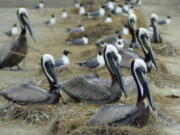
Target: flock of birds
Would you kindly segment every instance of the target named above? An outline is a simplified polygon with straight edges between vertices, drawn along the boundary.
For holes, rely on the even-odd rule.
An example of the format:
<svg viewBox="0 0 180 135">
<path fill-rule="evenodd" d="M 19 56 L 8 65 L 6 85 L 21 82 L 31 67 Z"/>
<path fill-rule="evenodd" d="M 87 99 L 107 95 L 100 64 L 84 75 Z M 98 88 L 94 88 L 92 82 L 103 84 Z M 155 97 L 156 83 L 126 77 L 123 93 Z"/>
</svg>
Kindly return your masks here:
<svg viewBox="0 0 180 135">
<path fill-rule="evenodd" d="M 122 5 L 118 4 L 115 0 L 105 0 L 99 10 L 91 12 L 86 12 L 86 8 L 82 2 L 75 2 L 75 8 L 79 9 L 79 15 L 83 17 L 94 18 L 98 19 L 104 16 L 108 11 L 108 16 L 105 18 L 104 23 L 112 23 L 111 15 L 115 15 L 122 14 L 128 16 L 128 23 L 124 25 L 122 31 L 116 31 L 116 34 L 105 38 L 100 39 L 93 44 L 100 48 L 96 58 L 76 64 L 91 69 L 97 69 L 101 68 L 105 65 L 108 70 L 111 77 L 111 81 L 96 75 L 80 75 L 68 80 L 59 83 L 56 74 L 56 70 L 68 67 L 70 63 L 68 56 L 71 52 L 67 50 L 64 50 L 62 58 L 55 60 L 53 56 L 49 54 L 44 54 L 41 58 L 41 66 L 49 83 L 49 90 L 37 86 L 29 83 L 18 84 L 0 91 L 0 95 L 9 101 L 22 105 L 27 104 L 57 104 L 61 100 L 63 100 L 62 92 L 66 93 L 71 98 L 76 102 L 83 102 L 95 104 L 104 104 L 117 102 L 121 97 L 123 93 L 127 97 L 130 90 L 137 91 L 137 104 L 132 106 L 128 105 L 107 105 L 103 107 L 95 113 L 92 116 L 89 123 L 91 125 L 100 125 L 104 124 L 115 125 L 124 125 L 131 124 L 137 121 L 142 122 L 149 114 L 149 107 L 155 110 L 156 108 L 153 102 L 147 74 L 151 72 L 151 69 L 158 69 L 154 56 L 151 43 L 161 43 L 162 39 L 158 30 L 158 25 L 166 24 L 170 24 L 171 21 L 169 15 L 165 20 L 158 21 L 158 16 L 154 12 L 150 17 L 150 28 L 137 28 L 137 17 L 134 11 L 137 5 L 141 4 L 141 0 L 124 0 L 126 4 Z M 2 47 L 0 51 L 0 69 L 9 67 L 11 69 L 16 65 L 20 71 L 21 67 L 18 65 L 27 56 L 28 50 L 26 31 L 28 30 L 32 38 L 36 41 L 29 21 L 27 11 L 25 8 L 18 8 L 17 13 L 17 17 L 22 31 L 19 33 L 16 23 L 14 24 L 12 29 L 4 34 L 6 34 L 13 37 L 19 35 L 19 37 L 10 44 Z M 67 40 L 67 43 L 75 45 L 84 45 L 89 44 L 89 40 L 86 34 L 82 38 L 78 39 Z M 67 29 L 67 32 L 72 33 L 86 32 L 86 28 L 80 24 L 77 28 Z M 130 68 L 132 75 L 124 77 L 121 71 L 121 67 Z M 47 25 L 52 26 L 56 24 L 55 15 L 51 15 L 51 19 L 45 22 Z M 61 18 L 64 19 L 69 19 L 70 17 L 66 10 L 63 10 Z M 45 7 L 43 1 L 40 1 L 38 5 L 34 7 L 40 10 Z M 138 48 L 142 50 L 144 57 L 134 51 L 134 48 Z M 121 37 L 124 35 L 128 35 L 129 33 L 132 37 L 131 41 Z M 143 101 L 147 98 L 149 105 Z"/>
</svg>

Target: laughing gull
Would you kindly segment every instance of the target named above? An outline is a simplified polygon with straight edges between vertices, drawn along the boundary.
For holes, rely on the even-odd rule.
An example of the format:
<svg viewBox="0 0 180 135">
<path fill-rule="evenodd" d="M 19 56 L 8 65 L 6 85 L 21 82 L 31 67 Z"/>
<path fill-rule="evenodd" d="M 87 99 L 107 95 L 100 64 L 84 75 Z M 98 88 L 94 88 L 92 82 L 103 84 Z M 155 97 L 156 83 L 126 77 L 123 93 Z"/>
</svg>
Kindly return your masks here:
<svg viewBox="0 0 180 135">
<path fill-rule="evenodd" d="M 101 7 L 98 11 L 90 12 L 89 11 L 86 15 L 89 17 L 87 18 L 96 18 L 101 17 L 105 15 L 105 6 L 104 5 L 102 6 Z"/>
<path fill-rule="evenodd" d="M 113 11 L 112 9 L 112 13 L 115 14 L 121 14 L 122 12 L 122 5 L 118 5 Z"/>
<path fill-rule="evenodd" d="M 81 15 L 81 16 L 86 14 L 86 11 L 84 6 L 81 2 L 79 9 L 79 15 Z"/>
<path fill-rule="evenodd" d="M 105 18 L 104 23 L 112 23 L 112 19 L 110 14 Z"/>
<path fill-rule="evenodd" d="M 56 19 L 54 14 L 52 14 L 50 19 L 44 23 L 50 26 L 52 26 L 56 24 Z"/>
<path fill-rule="evenodd" d="M 67 31 L 70 33 L 75 33 L 84 32 L 85 31 L 85 27 L 82 25 L 78 25 L 78 27 L 77 28 L 73 28 L 71 29 L 67 28 Z"/>
<path fill-rule="evenodd" d="M 75 8 L 80 8 L 80 4 L 82 3 L 75 1 L 75 5 L 74 3 Z"/>
<path fill-rule="evenodd" d="M 61 18 L 65 20 L 69 18 L 70 18 L 70 17 L 65 9 L 63 9 L 61 16 Z"/>
<path fill-rule="evenodd" d="M 120 31 L 115 32 L 118 33 L 116 34 L 121 36 L 124 35 L 128 35 L 129 33 L 128 25 L 126 24 L 124 24 L 122 31 L 118 32 Z"/>
<path fill-rule="evenodd" d="M 63 52 L 63 56 L 59 59 L 55 60 L 55 68 L 58 70 L 60 70 L 68 67 L 70 63 L 70 61 L 68 57 L 68 54 L 72 53 L 71 52 L 67 50 L 64 50 Z"/>
<path fill-rule="evenodd" d="M 127 2 L 126 1 L 122 8 L 123 9 L 123 13 L 128 13 L 129 11 L 129 6 Z"/>
<path fill-rule="evenodd" d="M 33 7 L 36 9 L 43 9 L 44 7 L 44 2 L 43 1 L 39 1 L 39 3 L 35 6 Z"/>
<path fill-rule="evenodd" d="M 19 33 L 19 31 L 17 27 L 17 24 L 12 25 L 14 26 L 8 31 L 3 33 L 10 37 L 16 37 Z"/>
<path fill-rule="evenodd" d="M 78 45 L 87 45 L 89 43 L 89 39 L 88 39 L 87 35 L 85 35 L 81 38 L 77 39 L 67 40 L 68 45 L 69 44 Z"/>
<path fill-rule="evenodd" d="M 115 0 L 109 0 L 106 5 L 106 9 L 110 11 L 114 10 L 116 4 Z"/>
<path fill-rule="evenodd" d="M 161 25 L 169 25 L 171 22 L 171 17 L 169 16 L 167 16 L 166 19 L 158 21 L 158 24 Z"/>
<path fill-rule="evenodd" d="M 102 50 L 99 50 L 96 58 L 92 59 L 82 63 L 76 63 L 80 66 L 85 67 L 89 69 L 98 69 L 104 67 L 105 63 L 102 52 L 100 51 Z"/>
</svg>

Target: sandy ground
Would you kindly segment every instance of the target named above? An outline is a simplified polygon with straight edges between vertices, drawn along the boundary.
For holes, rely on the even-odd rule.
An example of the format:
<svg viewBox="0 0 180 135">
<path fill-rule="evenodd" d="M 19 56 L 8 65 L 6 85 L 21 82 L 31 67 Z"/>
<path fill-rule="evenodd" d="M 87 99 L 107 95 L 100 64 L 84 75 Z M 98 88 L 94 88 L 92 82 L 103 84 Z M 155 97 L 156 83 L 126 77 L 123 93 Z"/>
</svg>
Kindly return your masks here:
<svg viewBox="0 0 180 135">
<path fill-rule="evenodd" d="M 60 57 L 64 49 L 69 49 L 74 53 L 70 56 L 72 64 L 70 70 L 70 71 L 65 72 L 59 76 L 59 80 L 63 80 L 71 77 L 75 74 L 90 73 L 89 71 L 83 70 L 74 64 L 75 63 L 89 58 L 94 56 L 95 52 L 91 54 L 86 49 L 93 50 L 97 49 L 91 45 L 87 47 L 87 46 L 81 48 L 81 52 L 84 52 L 84 54 L 88 53 L 90 54 L 82 58 L 83 54 L 79 54 L 77 47 L 66 45 L 65 40 L 68 36 L 65 30 L 68 27 L 74 27 L 79 22 L 80 18 L 76 16 L 72 16 L 71 20 L 65 22 L 60 19 L 60 15 L 61 9 L 57 9 L 47 8 L 44 12 L 40 12 L 33 10 L 28 10 L 30 18 L 35 35 L 38 40 L 34 43 L 29 36 L 29 44 L 30 46 L 28 55 L 26 61 L 26 67 L 30 70 L 15 72 L 7 70 L 9 69 L 0 70 L 0 89 L 19 83 L 25 82 L 32 81 L 38 82 L 45 79 L 43 75 L 36 74 L 40 68 L 38 64 L 40 62 L 40 58 L 43 53 L 49 53 L 53 55 L 57 58 Z M 162 31 L 166 33 L 163 37 L 171 42 L 173 46 L 177 49 L 177 53 L 180 54 L 180 48 L 179 44 L 180 40 L 179 36 L 180 34 L 180 26 L 179 28 L 180 17 L 179 13 L 180 13 L 178 0 L 174 0 L 169 4 L 167 0 L 162 0 L 156 3 L 156 0 L 143 0 L 144 7 L 142 8 L 146 15 L 148 15 L 152 12 L 157 12 L 160 16 L 162 18 L 168 14 L 173 16 L 172 25 L 168 26 L 166 31 L 162 27 Z M 7 135 L 13 131 L 14 135 L 24 134 L 28 135 L 39 135 L 44 133 L 48 125 L 44 125 L 37 128 L 36 126 L 31 125 L 27 125 L 20 121 L 16 125 L 15 122 L 6 122 L 0 121 L 0 129 L 2 135 Z M 2 33 L 7 30 L 15 22 L 17 22 L 15 14 L 17 10 L 14 8 L 0 8 L 0 18 L 4 18 L 0 22 L 0 47 L 12 41 Z M 165 126 L 165 131 L 170 134 L 176 135 L 180 135 L 180 126 L 178 122 L 180 122 L 180 114 L 179 99 L 171 99 L 171 107 L 167 108 L 170 112 L 174 112 L 172 116 L 175 121 L 172 125 Z M 158 59 L 164 63 L 167 67 L 169 73 L 173 75 L 180 76 L 180 64 L 179 60 L 180 56 L 167 57 L 163 56 L 158 56 Z M 180 84 L 173 87 L 166 86 L 162 88 L 156 87 L 158 86 L 153 86 L 157 91 L 160 95 L 165 96 L 171 94 L 180 95 Z M 52 12 L 57 15 L 58 25 L 52 28 L 48 28 L 43 22 L 48 19 Z M 98 72 L 105 76 L 108 74 L 106 70 L 104 68 Z M 4 100 L 0 97 L 0 104 L 3 104 Z M 85 25 L 95 22 L 94 21 L 90 22 L 86 22 Z"/>
</svg>

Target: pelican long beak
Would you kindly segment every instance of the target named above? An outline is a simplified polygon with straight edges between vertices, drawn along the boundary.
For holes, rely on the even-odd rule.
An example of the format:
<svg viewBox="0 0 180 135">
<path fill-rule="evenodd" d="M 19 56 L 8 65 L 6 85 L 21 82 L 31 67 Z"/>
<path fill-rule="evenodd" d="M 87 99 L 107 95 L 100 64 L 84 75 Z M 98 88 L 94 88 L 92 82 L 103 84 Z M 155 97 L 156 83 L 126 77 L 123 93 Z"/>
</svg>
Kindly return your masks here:
<svg viewBox="0 0 180 135">
<path fill-rule="evenodd" d="M 136 22 L 132 19 L 130 20 L 130 24 L 133 30 L 134 29 L 135 31 L 136 26 Z"/>
<path fill-rule="evenodd" d="M 143 88 L 142 90 L 141 88 L 141 97 L 143 101 L 146 97 L 147 97 L 149 104 L 154 111 L 156 108 L 153 102 L 151 92 L 149 88 L 149 85 L 148 80 L 145 74 L 147 71 L 146 72 L 144 67 L 140 67 L 136 69 L 137 72 L 136 73 L 138 77 L 139 81 L 139 84 L 140 82 Z"/>
<path fill-rule="evenodd" d="M 149 85 L 147 77 L 146 78 L 144 74 L 143 77 L 143 85 L 145 92 L 144 90 L 145 94 L 146 98 L 147 97 L 149 104 L 153 110 L 156 110 L 156 108 L 153 102 L 153 101 L 150 89 L 149 90 Z M 143 73 L 142 72 L 142 74 L 143 74 Z"/>
<path fill-rule="evenodd" d="M 36 40 L 33 33 L 31 26 L 29 22 L 28 17 L 25 13 L 21 13 L 20 16 L 20 20 L 23 26 L 27 28 L 30 34 L 34 41 L 36 41 Z"/>
<path fill-rule="evenodd" d="M 148 52 L 148 54 L 152 62 L 152 67 L 157 70 L 158 70 L 158 67 L 155 60 L 153 52 L 150 41 L 148 38 L 145 38 L 145 41 L 144 41 L 146 48 Z"/>
<path fill-rule="evenodd" d="M 108 63 L 110 67 L 109 67 L 111 72 L 117 80 L 122 90 L 126 97 L 127 97 L 127 92 L 124 81 L 123 82 L 122 74 L 120 70 L 120 65 L 119 61 L 117 57 L 114 53 L 108 53 L 107 56 Z"/>
</svg>

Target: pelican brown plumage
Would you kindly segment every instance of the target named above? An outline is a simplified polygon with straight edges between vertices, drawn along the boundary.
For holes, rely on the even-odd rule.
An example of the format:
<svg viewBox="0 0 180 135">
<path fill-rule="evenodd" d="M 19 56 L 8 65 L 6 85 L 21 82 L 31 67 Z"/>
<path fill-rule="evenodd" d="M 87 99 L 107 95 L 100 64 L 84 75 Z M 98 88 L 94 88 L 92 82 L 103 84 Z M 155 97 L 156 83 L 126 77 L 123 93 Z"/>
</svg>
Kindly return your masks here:
<svg viewBox="0 0 180 135">
<path fill-rule="evenodd" d="M 17 66 L 19 70 L 20 68 L 20 66 L 18 65 L 26 56 L 28 52 L 27 38 L 26 35 L 26 30 L 27 28 L 29 32 L 33 39 L 35 40 L 31 27 L 31 26 L 28 19 L 27 10 L 24 8 L 19 8 L 17 11 L 17 17 L 21 26 L 21 32 L 19 36 L 16 40 L 9 44 L 2 47 L 0 51 L 0 69 L 8 67 L 13 68 L 11 67 Z"/>
<path fill-rule="evenodd" d="M 152 98 L 151 93 L 149 86 L 147 77 L 146 75 L 147 71 L 147 67 L 145 62 L 141 59 L 136 59 L 132 61 L 131 66 L 131 72 L 136 83 L 138 96 L 137 97 L 137 102 L 135 106 L 129 105 L 113 105 L 105 106 L 103 107 L 94 114 L 91 118 L 89 124 L 92 125 L 117 125 L 119 126 L 124 125 L 134 125 L 143 126 L 147 121 L 149 117 L 149 107 L 145 105 L 144 101 L 146 97 L 148 99 L 150 107 L 154 110 L 155 110 L 155 106 L 154 106 Z"/>
<path fill-rule="evenodd" d="M 106 66 L 111 76 L 112 80 L 112 82 L 96 75 L 83 75 L 73 78 L 74 79 L 64 81 L 59 84 L 59 88 L 63 91 L 69 96 L 77 102 L 85 102 L 97 104 L 102 104 L 115 102 L 121 98 L 122 94 L 122 90 L 127 96 L 126 92 L 126 88 L 127 88 L 124 84 L 124 80 L 120 71 L 120 67 L 121 55 L 118 54 L 118 52 L 117 48 L 111 45 L 107 45 L 104 50 L 103 54 L 105 61 Z"/>
<path fill-rule="evenodd" d="M 57 78 L 55 72 L 55 62 L 54 58 L 50 55 L 48 54 L 44 54 L 41 58 L 41 65 L 45 75 L 49 83 L 49 91 L 45 89 L 35 85 L 28 83 L 19 84 L 3 90 L 1 92 L 0 90 L 0 95 L 4 97 L 6 99 L 14 103 L 21 104 L 21 105 L 32 104 L 54 104 L 59 103 L 59 102 L 61 95 L 60 91 L 57 84 L 58 84 Z"/>
</svg>

